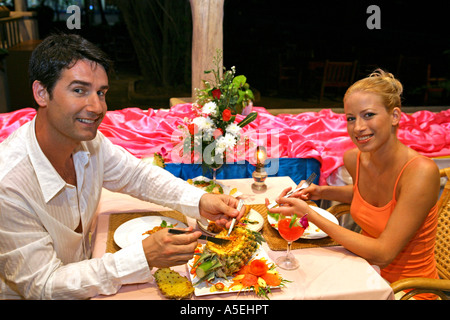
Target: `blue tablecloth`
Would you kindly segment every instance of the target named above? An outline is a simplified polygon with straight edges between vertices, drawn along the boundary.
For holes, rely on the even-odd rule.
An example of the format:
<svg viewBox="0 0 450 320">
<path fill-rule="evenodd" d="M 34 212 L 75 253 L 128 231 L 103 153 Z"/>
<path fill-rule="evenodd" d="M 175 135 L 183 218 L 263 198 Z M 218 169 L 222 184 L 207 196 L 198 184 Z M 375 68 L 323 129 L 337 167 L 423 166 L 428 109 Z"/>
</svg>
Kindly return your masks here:
<svg viewBox="0 0 450 320">
<path fill-rule="evenodd" d="M 318 175 L 313 182 L 318 184 L 320 173 L 320 163 L 315 159 L 310 158 L 306 159 L 292 158 L 281 158 L 279 159 L 268 159 L 266 162 L 266 170 L 270 176 L 289 176 L 297 185 L 302 180 L 306 180 L 313 171 Z M 204 174 L 201 164 L 166 163 L 166 170 L 167 170 L 176 176 L 185 180 L 194 178 L 198 176 L 204 176 L 212 179 L 212 172 L 207 170 Z M 254 170 L 255 170 L 255 166 L 246 161 L 243 163 L 226 164 L 219 169 L 217 173 L 217 179 L 251 178 Z"/>
</svg>

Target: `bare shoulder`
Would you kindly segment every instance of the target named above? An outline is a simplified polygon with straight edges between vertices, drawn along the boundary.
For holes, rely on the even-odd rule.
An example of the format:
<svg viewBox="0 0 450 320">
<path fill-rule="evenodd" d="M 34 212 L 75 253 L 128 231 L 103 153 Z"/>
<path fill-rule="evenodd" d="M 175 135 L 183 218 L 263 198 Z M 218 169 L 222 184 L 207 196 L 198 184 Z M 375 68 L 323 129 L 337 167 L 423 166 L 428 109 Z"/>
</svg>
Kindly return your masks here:
<svg viewBox="0 0 450 320">
<path fill-rule="evenodd" d="M 410 174 L 415 173 L 412 175 L 422 175 L 425 177 L 427 176 L 431 178 L 436 178 L 438 181 L 440 176 L 439 169 L 436 163 L 431 159 L 424 156 L 419 156 L 413 160 L 405 170 L 409 171 Z"/>
<path fill-rule="evenodd" d="M 425 193 L 430 192 L 435 193 L 439 193 L 440 183 L 440 177 L 439 168 L 433 160 L 423 156 L 421 156 L 414 159 L 405 169 L 402 175 L 401 180 L 402 187 L 408 186 L 408 189 L 412 188 L 416 188 L 421 190 Z"/>
<path fill-rule="evenodd" d="M 345 152 L 343 156 L 343 159 L 345 167 L 349 173 L 350 173 L 353 177 L 356 171 L 358 150 L 357 148 L 353 148 L 355 149 L 350 149 Z"/>
</svg>

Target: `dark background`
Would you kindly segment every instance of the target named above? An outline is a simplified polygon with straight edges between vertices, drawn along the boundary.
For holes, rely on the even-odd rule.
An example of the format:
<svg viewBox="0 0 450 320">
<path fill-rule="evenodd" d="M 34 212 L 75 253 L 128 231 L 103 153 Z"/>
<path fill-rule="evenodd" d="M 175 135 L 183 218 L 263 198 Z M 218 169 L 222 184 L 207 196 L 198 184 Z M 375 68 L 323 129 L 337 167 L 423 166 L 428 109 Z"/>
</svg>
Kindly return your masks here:
<svg viewBox="0 0 450 320">
<path fill-rule="evenodd" d="M 342 61 L 358 61 L 358 68 L 355 80 L 365 77 L 378 67 L 394 74 L 404 85 L 404 106 L 417 106 L 450 105 L 450 82 L 446 81 L 441 85 L 447 89 L 425 101 L 424 96 L 427 85 L 427 69 L 430 65 L 432 76 L 450 79 L 450 11 L 448 1 L 436 0 L 414 2 L 403 0 L 379 1 L 351 0 L 342 1 L 242 0 L 224 0 L 224 67 L 235 66 L 238 74 L 244 74 L 252 87 L 260 96 L 293 99 L 316 105 L 323 71 L 320 67 L 315 69 L 310 66 L 327 60 Z M 189 0 L 107 0 L 105 8 L 99 7 L 99 0 L 78 1 L 82 8 L 82 26 L 80 30 L 68 30 L 66 26 L 67 14 L 66 7 L 52 0 L 42 1 L 40 6 L 28 9 L 37 10 L 41 39 L 52 32 L 59 31 L 79 33 L 101 47 L 115 60 L 117 73 L 114 80 L 126 79 L 119 86 L 127 86 L 128 78 L 139 78 L 135 89 L 142 97 L 165 94 L 164 101 L 168 101 L 167 96 L 189 96 L 191 90 L 190 75 L 192 24 Z M 366 12 L 369 5 L 378 5 L 381 11 L 381 29 L 368 29 L 366 23 L 371 14 Z M 145 13 L 143 21 L 124 11 L 124 5 L 130 5 Z M 141 43 L 150 38 L 146 58 L 142 58 L 142 52 L 136 51 L 136 42 Z M 344 90 L 329 90 L 329 101 L 340 101 Z M 281 82 L 280 71 L 285 66 L 292 70 L 290 79 Z M 293 108 L 297 107 L 294 102 L 290 102 Z M 133 32 L 133 28 L 142 32 Z"/>
<path fill-rule="evenodd" d="M 365 77 L 379 67 L 391 72 L 403 82 L 405 89 L 405 103 L 416 105 L 422 103 L 427 67 L 430 63 L 433 75 L 449 76 L 449 57 L 445 51 L 450 49 L 449 26 L 450 6 L 444 1 L 423 1 L 419 2 L 399 1 L 280 1 L 274 6 L 272 2 L 252 0 L 248 1 L 229 0 L 225 1 L 224 40 L 225 65 L 234 64 L 240 72 L 248 75 L 253 85 L 266 93 L 276 88 L 280 95 L 284 93 L 277 83 L 279 65 L 291 65 L 299 68 L 300 88 L 297 94 L 307 96 L 317 91 L 311 91 L 311 76 L 306 70 L 309 62 L 326 60 L 347 61 L 358 60 L 359 64 L 357 78 Z M 379 5 L 381 12 L 381 30 L 368 30 L 366 22 L 370 15 L 366 13 L 367 7 L 372 4 Z M 294 94 L 292 90 L 285 90 L 284 94 Z"/>
</svg>

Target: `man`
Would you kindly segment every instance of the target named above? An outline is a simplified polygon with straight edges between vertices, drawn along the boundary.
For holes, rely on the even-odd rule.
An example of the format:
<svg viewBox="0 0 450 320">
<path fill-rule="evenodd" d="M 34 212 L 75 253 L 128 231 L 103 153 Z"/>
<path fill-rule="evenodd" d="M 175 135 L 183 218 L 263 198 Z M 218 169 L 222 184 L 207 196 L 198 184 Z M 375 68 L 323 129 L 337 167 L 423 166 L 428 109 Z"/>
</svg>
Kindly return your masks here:
<svg viewBox="0 0 450 320">
<path fill-rule="evenodd" d="M 244 213 L 236 210 L 237 200 L 229 196 L 215 196 L 204 192 L 175 177 L 161 168 L 144 163 L 121 148 L 114 145 L 97 130 L 107 110 L 105 99 L 108 88 L 109 59 L 97 47 L 79 36 L 62 34 L 49 36 L 35 49 L 30 60 L 30 78 L 34 98 L 38 106 L 36 117 L 9 136 L 0 146 L 0 298 L 53 299 L 88 298 L 98 294 L 113 294 L 124 284 L 150 281 L 152 268 L 172 266 L 186 263 L 192 256 L 201 233 L 197 231 L 175 236 L 163 229 L 139 243 L 127 247 L 113 254 L 108 253 L 99 259 L 90 259 L 88 235 L 101 194 L 102 187 L 173 208 L 197 219 L 205 218 L 215 220 L 220 225 L 229 226 L 231 217 L 240 218 Z"/>
</svg>

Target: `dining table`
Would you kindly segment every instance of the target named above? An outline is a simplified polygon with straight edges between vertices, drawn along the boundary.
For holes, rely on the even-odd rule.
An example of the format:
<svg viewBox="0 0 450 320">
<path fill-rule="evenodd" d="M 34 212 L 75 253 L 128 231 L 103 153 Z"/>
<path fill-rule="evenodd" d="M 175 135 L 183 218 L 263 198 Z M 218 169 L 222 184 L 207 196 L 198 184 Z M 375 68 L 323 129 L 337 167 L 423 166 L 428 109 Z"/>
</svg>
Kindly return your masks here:
<svg viewBox="0 0 450 320">
<path fill-rule="evenodd" d="M 393 291 L 387 282 L 380 276 L 379 268 L 370 264 L 364 259 L 352 253 L 328 237 L 317 239 L 300 239 L 294 242 L 292 252 L 300 264 L 299 268 L 292 270 L 286 270 L 276 267 L 279 274 L 288 281 L 284 286 L 273 288 L 268 297 L 272 300 L 317 300 L 321 299 L 334 300 L 387 300 L 394 299 Z M 120 224 L 140 216 L 156 214 L 171 216 L 171 214 L 181 214 L 170 209 L 153 203 L 142 201 L 125 194 L 118 193 L 103 189 L 97 212 L 97 218 L 92 230 L 92 258 L 99 258 L 107 252 L 114 252 L 120 249 L 114 241 L 114 232 Z M 286 254 L 286 241 L 279 236 L 277 230 L 268 222 L 265 202 L 266 198 L 272 201 L 287 187 L 296 187 L 294 181 L 288 176 L 268 177 L 265 182 L 268 187 L 263 191 L 254 191 L 252 187 L 253 179 L 249 178 L 241 179 L 229 179 L 217 180 L 223 186 L 237 190 L 238 198 L 243 200 L 246 205 L 260 213 L 264 220 L 263 226 L 260 231 L 265 240 L 261 245 L 261 249 L 267 254 L 269 260 L 274 261 L 280 256 Z M 165 299 L 153 277 L 149 282 L 123 285 L 115 295 L 97 295 L 91 299 L 98 300 L 154 300 Z M 190 300 L 241 300 L 262 299 L 251 292 L 211 292 L 211 294 L 193 295 Z M 171 269 L 190 279 L 187 264 L 171 267 Z M 187 225 L 191 226 L 196 230 L 204 231 L 196 220 L 182 215 Z M 152 272 L 156 271 L 155 267 Z"/>
</svg>

